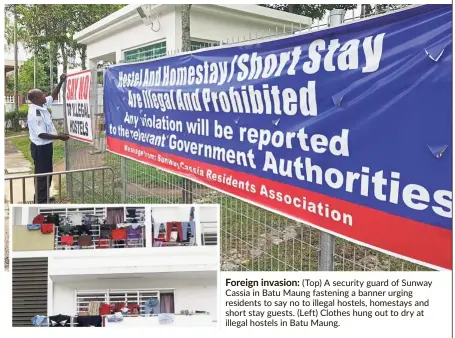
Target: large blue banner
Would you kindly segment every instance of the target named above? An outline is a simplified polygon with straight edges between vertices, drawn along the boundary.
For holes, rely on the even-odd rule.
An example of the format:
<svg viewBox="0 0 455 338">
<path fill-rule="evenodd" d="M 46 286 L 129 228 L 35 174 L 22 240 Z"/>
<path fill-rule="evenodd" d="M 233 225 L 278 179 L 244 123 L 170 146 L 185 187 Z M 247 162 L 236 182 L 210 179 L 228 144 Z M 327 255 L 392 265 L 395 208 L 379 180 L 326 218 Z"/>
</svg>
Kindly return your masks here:
<svg viewBox="0 0 455 338">
<path fill-rule="evenodd" d="M 436 266 L 452 269 L 452 8 L 447 5 L 423 5 L 392 14 L 320 31 L 260 43 L 213 49 L 141 63 L 114 66 L 107 70 L 104 81 L 104 95 L 108 149 L 113 152 L 178 174 L 279 213 L 374 247 Z"/>
</svg>

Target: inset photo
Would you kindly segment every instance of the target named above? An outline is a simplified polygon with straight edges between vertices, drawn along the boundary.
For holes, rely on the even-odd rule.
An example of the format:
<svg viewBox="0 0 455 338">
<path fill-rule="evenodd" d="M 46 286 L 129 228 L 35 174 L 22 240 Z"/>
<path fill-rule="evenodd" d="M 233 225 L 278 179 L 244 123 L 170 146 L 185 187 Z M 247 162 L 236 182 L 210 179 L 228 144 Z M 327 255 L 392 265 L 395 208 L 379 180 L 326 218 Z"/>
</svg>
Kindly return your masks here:
<svg viewBox="0 0 455 338">
<path fill-rule="evenodd" d="M 12 285 L 12 327 L 152 327 L 161 325 L 184 327 L 217 327 L 217 273 L 219 269 L 219 248 L 220 210 L 219 205 L 98 205 L 91 207 L 84 205 L 12 205 L 10 210 Z"/>
</svg>

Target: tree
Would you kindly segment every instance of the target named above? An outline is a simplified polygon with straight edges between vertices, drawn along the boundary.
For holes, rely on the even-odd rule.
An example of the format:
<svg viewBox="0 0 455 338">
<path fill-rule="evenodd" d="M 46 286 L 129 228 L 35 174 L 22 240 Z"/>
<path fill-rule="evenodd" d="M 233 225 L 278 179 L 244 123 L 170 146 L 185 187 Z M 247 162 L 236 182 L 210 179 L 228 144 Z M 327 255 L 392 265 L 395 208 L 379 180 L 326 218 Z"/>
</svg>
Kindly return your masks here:
<svg viewBox="0 0 455 338">
<path fill-rule="evenodd" d="M 73 37 L 76 32 L 80 31 L 97 22 L 103 18 L 127 5 L 121 4 L 95 4 L 97 5 L 89 4 L 76 4 L 72 5 L 73 11 L 74 21 L 69 30 L 69 34 Z M 86 45 L 83 45 L 74 43 L 74 48 L 79 52 L 81 59 L 81 63 L 82 69 L 86 69 L 86 60 L 87 56 L 86 51 Z"/>
<path fill-rule="evenodd" d="M 398 9 L 402 7 L 408 6 L 409 5 L 395 4 L 382 4 L 376 5 L 364 4 L 366 5 L 361 5 L 361 17 L 369 16 L 373 15 L 377 15 L 390 11 Z"/>
<path fill-rule="evenodd" d="M 18 80 L 19 86 L 19 93 L 25 94 L 31 89 L 35 88 L 34 81 L 34 62 L 33 58 L 24 62 L 20 69 L 19 74 L 19 82 Z M 46 73 L 44 67 L 41 63 L 37 63 L 36 68 L 36 78 L 37 80 L 36 87 L 44 90 L 47 86 L 47 81 Z"/>
<path fill-rule="evenodd" d="M 182 36 L 182 52 L 186 52 L 191 50 L 191 41 L 190 22 L 190 18 L 191 4 L 182 4 L 181 7 L 181 14 Z"/>
<path fill-rule="evenodd" d="M 334 9 L 340 9 L 351 10 L 357 8 L 356 4 L 302 4 L 262 4 L 262 6 L 291 13 L 309 17 L 313 19 L 321 19 L 325 16 L 326 11 Z"/>
<path fill-rule="evenodd" d="M 182 38 L 182 52 L 186 52 L 191 50 L 191 43 L 190 18 L 191 4 L 181 4 L 181 16 Z M 192 203 L 193 199 L 192 186 L 192 181 L 188 179 L 184 178 L 182 182 L 182 195 L 183 203 Z"/>
<path fill-rule="evenodd" d="M 53 43 L 58 51 L 64 68 L 65 73 L 68 67 L 68 57 L 75 56 L 76 52 L 80 52 L 83 60 L 83 67 L 85 67 L 85 60 L 86 56 L 85 47 L 76 43 L 73 39 L 74 34 L 124 6 L 116 4 L 112 5 L 98 4 L 94 5 L 66 4 L 35 4 L 31 5 L 18 5 L 21 23 L 25 27 L 30 40 L 35 50 L 48 53 L 49 43 Z"/>
</svg>

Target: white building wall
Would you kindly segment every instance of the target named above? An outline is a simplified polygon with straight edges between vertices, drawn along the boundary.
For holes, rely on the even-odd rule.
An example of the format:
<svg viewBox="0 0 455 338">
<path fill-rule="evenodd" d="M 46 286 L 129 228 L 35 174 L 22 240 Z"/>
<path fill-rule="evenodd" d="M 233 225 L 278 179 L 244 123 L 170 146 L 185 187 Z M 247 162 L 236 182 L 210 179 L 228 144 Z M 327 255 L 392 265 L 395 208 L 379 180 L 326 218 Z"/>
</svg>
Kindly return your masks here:
<svg viewBox="0 0 455 338">
<path fill-rule="evenodd" d="M 96 59 L 101 59 L 108 54 L 115 53 L 115 61 L 118 62 L 123 59 L 123 52 L 131 49 L 166 40 L 168 50 L 175 50 L 174 40 L 175 33 L 174 16 L 174 11 L 162 12 L 161 18 L 159 19 L 160 25 L 154 19 L 154 28 L 157 32 L 153 31 L 150 26 L 145 26 L 137 14 L 137 21 L 126 27 L 124 27 L 120 30 L 110 31 L 108 35 L 103 37 L 95 42 L 92 42 L 87 45 L 87 54 L 89 60 Z"/>
<path fill-rule="evenodd" d="M 263 22 L 256 21 L 246 16 L 236 16 L 221 12 L 217 13 L 209 12 L 197 8 L 191 9 L 191 38 L 198 40 L 221 41 L 227 42 L 248 40 L 250 36 L 254 38 L 258 36 L 269 34 L 269 30 L 275 32 L 276 26 Z M 181 13 L 176 11 L 176 37 L 181 36 Z M 178 48 L 181 48 L 181 41 L 178 41 Z M 277 28 L 282 31 L 282 26 Z"/>
<path fill-rule="evenodd" d="M 176 314 L 183 310 L 195 310 L 208 311 L 216 320 L 217 308 L 217 285 L 216 272 L 213 272 L 213 277 L 197 278 L 172 277 L 172 273 L 167 279 L 145 278 L 117 279 L 97 279 L 86 281 L 82 281 L 67 283 L 61 282 L 53 283 L 53 298 L 52 307 L 49 307 L 50 315 L 59 314 L 76 315 L 76 298 L 75 294 L 76 290 L 123 289 L 160 289 L 165 290 L 174 289 L 174 307 Z"/>
<path fill-rule="evenodd" d="M 174 8 L 170 7 L 159 11 L 161 15 L 158 26 L 156 18 L 153 20 L 155 29 L 160 29 L 155 33 L 150 26 L 145 26 L 137 14 L 137 21 L 131 23 L 127 26 L 124 26 L 120 29 L 115 29 L 109 28 L 109 34 L 87 45 L 87 54 L 89 60 L 100 59 L 110 54 L 115 54 L 115 61 L 118 62 L 123 59 L 123 52 L 165 40 L 167 45 L 168 52 L 180 51 L 182 46 L 181 41 L 182 32 L 181 25 L 181 10 L 180 5 L 176 5 Z M 263 34 L 264 36 L 268 35 L 272 32 L 281 32 L 284 27 L 277 27 L 273 24 L 265 21 L 257 21 L 248 16 L 236 15 L 229 14 L 225 12 L 214 12 L 195 7 L 191 9 L 191 38 L 196 40 L 209 41 L 221 41 L 244 40 L 250 37 L 254 38 Z"/>
</svg>

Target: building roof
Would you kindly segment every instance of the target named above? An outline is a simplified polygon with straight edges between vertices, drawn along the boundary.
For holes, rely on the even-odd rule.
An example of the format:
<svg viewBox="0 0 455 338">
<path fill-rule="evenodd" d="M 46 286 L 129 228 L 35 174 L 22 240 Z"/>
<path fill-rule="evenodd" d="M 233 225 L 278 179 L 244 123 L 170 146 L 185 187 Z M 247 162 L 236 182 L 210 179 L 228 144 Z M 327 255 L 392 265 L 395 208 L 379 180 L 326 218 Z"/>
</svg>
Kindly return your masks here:
<svg viewBox="0 0 455 338">
<path fill-rule="evenodd" d="M 247 16 L 248 19 L 261 21 L 281 27 L 285 25 L 288 26 L 294 25 L 294 27 L 302 29 L 311 26 L 312 22 L 311 18 L 268 8 L 256 5 L 226 5 L 212 4 L 208 5 L 202 4 L 199 5 L 193 4 L 192 7 L 197 9 L 215 13 L 215 12 L 227 14 L 232 14 L 240 16 Z M 109 30 L 122 27 L 133 22 L 140 22 L 140 17 L 136 10 L 140 5 L 136 4 L 132 4 L 124 7 L 81 31 L 77 32 L 74 36 L 75 40 L 80 43 L 87 43 L 91 40 L 105 33 Z M 175 5 L 156 4 L 158 5 L 151 5 L 151 11 L 157 12 L 166 8 L 175 7 Z"/>
</svg>

